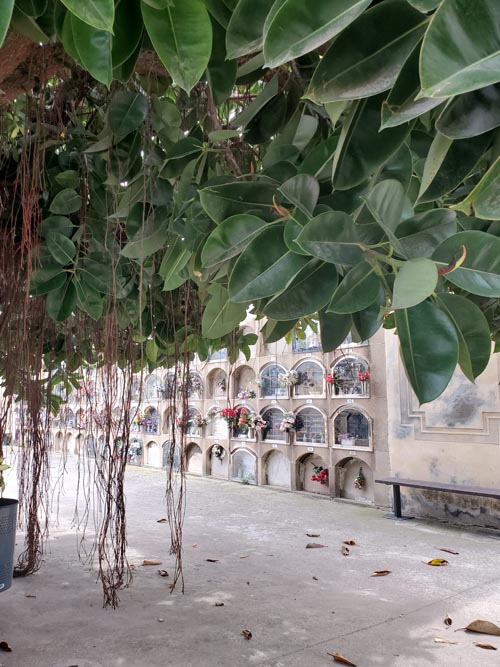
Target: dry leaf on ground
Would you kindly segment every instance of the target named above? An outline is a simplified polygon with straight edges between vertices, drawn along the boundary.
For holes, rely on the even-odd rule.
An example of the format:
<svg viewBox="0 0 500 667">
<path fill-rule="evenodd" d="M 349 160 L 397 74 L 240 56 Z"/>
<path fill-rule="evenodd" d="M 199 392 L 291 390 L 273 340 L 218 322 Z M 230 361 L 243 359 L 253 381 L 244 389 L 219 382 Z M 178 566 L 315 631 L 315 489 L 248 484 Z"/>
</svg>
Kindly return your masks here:
<svg viewBox="0 0 500 667">
<path fill-rule="evenodd" d="M 350 555 L 350 551 L 348 547 L 344 545 L 343 545 L 341 549 L 341 551 L 344 556 L 348 556 Z"/>
<path fill-rule="evenodd" d="M 356 663 L 354 663 L 346 658 L 340 654 L 336 653 L 334 654 L 327 652 L 327 655 L 331 656 L 334 660 L 335 661 L 345 665 L 348 665 L 352 667 L 356 667 Z"/>
<path fill-rule="evenodd" d="M 251 631 L 247 629 L 245 629 L 241 631 L 241 635 L 247 640 L 250 640 L 252 637 L 253 636 Z"/>
<path fill-rule="evenodd" d="M 216 602 L 215 605 L 216 607 L 220 607 L 224 606 L 224 603 L 222 602 Z"/>
<path fill-rule="evenodd" d="M 162 623 L 166 620 L 163 618 L 158 618 L 157 620 L 158 622 Z"/>
<path fill-rule="evenodd" d="M 306 533 L 306 536 L 313 538 L 320 537 L 320 535 L 319 533 L 315 533 L 310 532 Z"/>
<path fill-rule="evenodd" d="M 355 546 L 358 544 L 353 540 L 345 540 L 344 539 L 343 544 L 350 546 Z"/>
<path fill-rule="evenodd" d="M 445 559 L 440 558 L 436 558 L 431 560 L 426 563 L 427 564 L 431 566 L 444 566 L 448 565 L 448 561 Z"/>
<path fill-rule="evenodd" d="M 143 560 L 142 565 L 145 566 L 149 566 L 160 565 L 161 563 L 161 561 L 157 560 L 149 560 L 145 559 L 147 560 Z"/>
<path fill-rule="evenodd" d="M 169 575 L 168 571 L 160 569 L 159 571 L 158 569 L 158 574 L 162 577 L 168 577 Z"/>
<path fill-rule="evenodd" d="M 214 563 L 219 562 L 218 559 L 207 558 L 206 561 L 207 562 Z"/>
<path fill-rule="evenodd" d="M 453 550 L 445 548 L 436 548 L 436 549 L 444 552 L 449 553 L 453 555 L 459 555 L 459 552 L 457 552 Z"/>
<path fill-rule="evenodd" d="M 452 625 L 453 621 L 448 615 L 447 615 L 443 621 L 445 625 L 450 626 Z"/>
<path fill-rule="evenodd" d="M 6 652 L 12 652 L 12 649 L 6 641 L 0 641 L 0 650 L 2 650 Z"/>
<path fill-rule="evenodd" d="M 477 647 L 490 650 L 496 650 L 498 649 L 494 646 L 490 644 L 486 643 L 480 643 L 476 642 L 473 644 Z"/>
<path fill-rule="evenodd" d="M 377 577 L 389 575 L 392 571 L 388 570 L 383 570 L 379 571 L 376 571 L 372 573 L 371 577 Z"/>
<path fill-rule="evenodd" d="M 243 555 L 239 557 L 241 559 L 245 559 L 249 557 L 248 555 Z"/>
<path fill-rule="evenodd" d="M 327 546 L 319 543 L 308 543 L 306 546 L 307 549 L 319 548 L 323 548 Z"/>
<path fill-rule="evenodd" d="M 163 519 L 157 520 L 157 523 L 166 523 L 168 520 L 165 518 L 161 518 Z"/>
<path fill-rule="evenodd" d="M 36 599 L 36 595 L 27 593 L 26 595 L 25 593 L 25 597 L 28 598 L 32 598 Z"/>
<path fill-rule="evenodd" d="M 316 581 L 320 581 L 319 580 L 316 576 L 313 576 L 312 579 Z"/>
<path fill-rule="evenodd" d="M 452 644 L 456 645 L 458 642 L 451 640 L 443 638 L 436 637 L 434 640 L 435 643 Z"/>
<path fill-rule="evenodd" d="M 483 620 L 475 620 L 468 625 L 464 628 L 460 628 L 459 630 L 465 630 L 473 632 L 493 635 L 500 636 L 500 627 L 491 622 Z"/>
</svg>

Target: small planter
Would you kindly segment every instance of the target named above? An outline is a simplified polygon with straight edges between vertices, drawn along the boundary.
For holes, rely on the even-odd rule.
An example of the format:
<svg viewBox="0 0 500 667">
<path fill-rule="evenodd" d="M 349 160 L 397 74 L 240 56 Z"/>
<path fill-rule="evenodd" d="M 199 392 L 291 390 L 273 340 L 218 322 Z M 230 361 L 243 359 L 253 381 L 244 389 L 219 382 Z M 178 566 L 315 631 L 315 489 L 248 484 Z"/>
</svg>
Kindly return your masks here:
<svg viewBox="0 0 500 667">
<path fill-rule="evenodd" d="M 354 438 L 345 438 L 341 439 L 341 445 L 345 447 L 352 447 L 356 446 L 356 439 Z"/>
<path fill-rule="evenodd" d="M 12 584 L 14 553 L 15 541 L 18 500 L 14 499 L 0 498 L 0 592 L 4 591 L 10 588 Z"/>
</svg>

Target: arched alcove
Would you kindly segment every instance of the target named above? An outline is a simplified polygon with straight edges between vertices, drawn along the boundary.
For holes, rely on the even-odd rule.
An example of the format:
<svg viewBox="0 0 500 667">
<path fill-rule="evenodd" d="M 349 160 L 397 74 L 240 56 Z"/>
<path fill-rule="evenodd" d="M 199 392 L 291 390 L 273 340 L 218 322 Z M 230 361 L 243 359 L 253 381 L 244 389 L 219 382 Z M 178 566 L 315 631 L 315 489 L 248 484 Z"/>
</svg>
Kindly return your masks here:
<svg viewBox="0 0 500 667">
<path fill-rule="evenodd" d="M 232 454 L 231 461 L 231 479 L 234 481 L 238 481 L 247 484 L 257 484 L 257 458 L 255 454 L 245 449 L 238 449 Z"/>
<path fill-rule="evenodd" d="M 207 376 L 208 390 L 208 398 L 221 398 L 226 396 L 228 388 L 228 380 L 226 372 L 219 368 L 213 368 Z"/>
<path fill-rule="evenodd" d="M 358 408 L 350 405 L 339 409 L 333 418 L 334 434 L 334 446 L 337 447 L 368 449 L 372 449 L 372 436 L 371 419 L 362 411 Z"/>
<path fill-rule="evenodd" d="M 207 417 L 208 417 L 207 434 L 210 437 L 221 439 L 228 439 L 228 426 L 226 420 L 221 415 L 221 410 L 218 406 L 214 406 L 209 411 Z"/>
<path fill-rule="evenodd" d="M 174 471 L 178 471 L 180 467 L 180 448 L 178 444 L 174 445 L 172 441 L 168 440 L 163 443 L 162 448 L 162 468 L 170 468 L 171 464 Z"/>
<path fill-rule="evenodd" d="M 140 378 L 134 378 L 132 383 L 131 396 L 132 400 L 137 401 L 139 400 L 141 391 L 141 382 Z"/>
<path fill-rule="evenodd" d="M 64 436 L 63 443 L 63 452 L 66 454 L 70 453 L 73 454 L 74 452 L 74 438 L 72 433 L 71 432 L 67 432 Z"/>
<path fill-rule="evenodd" d="M 235 406 L 237 413 L 231 433 L 231 438 L 247 439 L 251 438 L 250 419 L 252 412 L 248 406 Z"/>
<path fill-rule="evenodd" d="M 80 456 L 82 453 L 82 446 L 83 438 L 82 434 L 79 433 L 75 438 L 74 450 L 76 455 Z"/>
<path fill-rule="evenodd" d="M 324 378 L 325 372 L 323 367 L 319 362 L 312 360 L 305 360 L 297 364 L 294 369 L 297 373 L 298 377 L 298 381 L 294 386 L 294 396 L 320 396 L 324 394 Z"/>
<path fill-rule="evenodd" d="M 228 475 L 229 457 L 226 448 L 219 444 L 215 444 L 209 449 L 208 456 L 208 467 L 211 476 L 223 479 L 227 479 Z"/>
<path fill-rule="evenodd" d="M 233 393 L 233 397 L 242 400 L 249 400 L 257 398 L 257 389 L 255 372 L 249 365 L 242 365 L 235 370 L 233 376 L 233 385 L 234 389 Z"/>
<path fill-rule="evenodd" d="M 64 427 L 67 429 L 71 429 L 75 427 L 75 414 L 73 410 L 71 408 L 67 407 L 64 412 Z"/>
<path fill-rule="evenodd" d="M 147 466 L 160 467 L 162 460 L 162 453 L 160 445 L 152 441 L 148 441 L 144 447 L 143 464 Z"/>
<path fill-rule="evenodd" d="M 97 443 L 95 437 L 92 435 L 90 435 L 86 437 L 85 441 L 85 445 L 87 456 L 91 458 L 95 458 L 97 453 Z"/>
<path fill-rule="evenodd" d="M 148 406 L 144 411 L 144 429 L 145 433 L 154 435 L 159 433 L 159 422 L 160 418 L 158 410 L 153 406 Z"/>
<path fill-rule="evenodd" d="M 143 458 L 143 445 L 142 441 L 138 438 L 131 438 L 128 451 L 128 462 L 132 464 L 138 465 L 142 464 Z"/>
<path fill-rule="evenodd" d="M 373 472 L 371 467 L 364 461 L 356 457 L 346 457 L 337 464 L 335 468 L 336 480 L 336 494 L 340 497 L 361 502 L 374 504 L 374 491 Z"/>
<path fill-rule="evenodd" d="M 266 456 L 264 460 L 264 469 L 266 484 L 277 487 L 290 489 L 291 478 L 290 477 L 290 461 L 288 457 L 279 450 L 271 450 Z"/>
<path fill-rule="evenodd" d="M 267 428 L 262 431 L 261 434 L 262 439 L 267 440 L 283 442 L 286 442 L 286 432 L 279 429 L 283 420 L 284 412 L 282 409 L 274 406 L 271 406 L 264 409 L 261 414 L 267 424 Z"/>
<path fill-rule="evenodd" d="M 203 381 L 202 377 L 199 373 L 195 372 L 190 372 L 189 378 L 188 391 L 188 395 L 191 400 L 203 400 Z"/>
<path fill-rule="evenodd" d="M 203 463 L 202 451 L 198 444 L 194 443 L 189 443 L 186 447 L 186 471 L 192 474 L 202 475 L 202 471 Z"/>
<path fill-rule="evenodd" d="M 162 399 L 166 400 L 170 400 L 174 398 L 177 390 L 178 385 L 178 381 L 175 374 L 170 372 L 163 377 L 163 381 L 161 385 L 160 393 Z"/>
<path fill-rule="evenodd" d="M 297 490 L 324 495 L 329 495 L 330 491 L 329 478 L 329 473 L 322 472 L 328 469 L 328 462 L 322 457 L 314 453 L 308 453 L 296 461 L 296 477 Z"/>
<path fill-rule="evenodd" d="M 175 411 L 174 406 L 170 406 L 163 412 L 162 425 L 162 434 L 171 434 L 173 428 L 175 424 Z"/>
<path fill-rule="evenodd" d="M 202 435 L 202 429 L 198 424 L 198 420 L 201 419 L 201 413 L 198 409 L 193 407 L 189 407 L 188 414 L 188 418 L 186 426 L 186 434 L 192 436 L 198 436 L 198 437 Z"/>
<path fill-rule="evenodd" d="M 57 451 L 62 451 L 63 441 L 63 434 L 60 430 L 55 434 L 54 443 L 54 450 Z"/>
<path fill-rule="evenodd" d="M 280 384 L 279 377 L 280 374 L 285 375 L 287 372 L 285 368 L 279 364 L 276 363 L 267 365 L 261 370 L 259 378 L 260 390 L 260 396 L 263 398 L 269 398 L 288 397 L 288 391 L 287 387 Z"/>
<path fill-rule="evenodd" d="M 146 400 L 151 400 L 158 399 L 161 394 L 162 389 L 160 379 L 156 374 L 152 374 L 147 377 L 145 384 L 145 390 L 144 392 Z"/>
<path fill-rule="evenodd" d="M 326 443 L 326 420 L 324 415 L 319 409 L 309 406 L 298 409 L 296 413 L 300 420 L 300 427 L 296 431 L 295 439 L 297 443 L 302 442 L 306 443 L 321 444 Z"/>
<path fill-rule="evenodd" d="M 344 396 L 369 397 L 370 380 L 370 374 L 368 361 L 359 355 L 350 354 L 342 356 L 333 364 L 331 374 L 333 381 L 332 385 L 333 395 L 341 397 Z"/>
</svg>

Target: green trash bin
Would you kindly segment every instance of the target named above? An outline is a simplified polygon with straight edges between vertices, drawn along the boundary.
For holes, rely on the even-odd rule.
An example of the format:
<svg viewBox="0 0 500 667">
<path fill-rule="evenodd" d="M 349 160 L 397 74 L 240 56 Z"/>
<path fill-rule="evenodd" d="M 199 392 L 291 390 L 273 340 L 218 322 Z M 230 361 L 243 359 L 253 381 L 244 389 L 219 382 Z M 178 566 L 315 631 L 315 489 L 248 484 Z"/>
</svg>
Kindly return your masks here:
<svg viewBox="0 0 500 667">
<path fill-rule="evenodd" d="M 18 500 L 12 499 L 0 498 L 0 592 L 7 590 L 12 586 L 14 553 L 16 531 L 16 527 Z"/>
</svg>

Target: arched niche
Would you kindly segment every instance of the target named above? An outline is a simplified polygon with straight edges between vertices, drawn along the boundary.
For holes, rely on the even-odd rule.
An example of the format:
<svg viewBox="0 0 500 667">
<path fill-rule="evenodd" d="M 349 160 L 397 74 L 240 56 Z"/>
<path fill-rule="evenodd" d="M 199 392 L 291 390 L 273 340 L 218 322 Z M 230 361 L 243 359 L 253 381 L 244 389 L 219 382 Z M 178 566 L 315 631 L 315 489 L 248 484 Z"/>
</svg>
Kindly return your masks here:
<svg viewBox="0 0 500 667">
<path fill-rule="evenodd" d="M 326 480 L 323 477 L 323 482 L 314 479 L 322 469 L 328 471 L 328 463 L 326 459 L 315 453 L 309 453 L 299 458 L 296 463 L 296 480 L 297 490 L 324 495 L 329 495 L 330 491 L 330 483 L 329 474 Z"/>
<path fill-rule="evenodd" d="M 261 415 L 267 423 L 267 428 L 261 431 L 261 436 L 264 440 L 268 440 L 282 442 L 286 442 L 286 432 L 279 429 L 283 420 L 284 412 L 281 408 L 274 406 L 270 406 L 261 411 Z"/>
<path fill-rule="evenodd" d="M 233 385 L 234 389 L 233 393 L 233 397 L 239 400 L 254 400 L 257 396 L 257 389 L 255 372 L 249 365 L 241 365 L 233 372 Z"/>
<path fill-rule="evenodd" d="M 142 441 L 138 438 L 131 438 L 128 451 L 128 462 L 132 464 L 138 465 L 142 464 L 143 458 L 143 445 Z"/>
<path fill-rule="evenodd" d="M 160 467 L 162 458 L 161 448 L 158 444 L 153 441 L 148 441 L 144 447 L 143 460 L 143 464 L 147 466 Z"/>
<path fill-rule="evenodd" d="M 180 448 L 178 444 L 174 444 L 172 440 L 168 440 L 163 443 L 162 448 L 162 467 L 166 469 L 171 467 L 176 473 L 180 468 Z"/>
<path fill-rule="evenodd" d="M 148 406 L 144 411 L 144 429 L 145 433 L 155 435 L 159 433 L 159 426 L 160 416 L 158 410 L 153 406 Z"/>
<path fill-rule="evenodd" d="M 323 366 L 318 362 L 314 360 L 304 360 L 297 364 L 294 369 L 298 375 L 298 382 L 293 386 L 294 395 L 298 397 L 313 396 L 321 396 L 325 393 L 324 386 L 324 378 L 325 372 Z"/>
<path fill-rule="evenodd" d="M 221 415 L 221 408 L 214 406 L 209 410 L 208 415 L 207 436 L 219 439 L 228 439 L 228 426 L 226 420 Z"/>
<path fill-rule="evenodd" d="M 228 384 L 228 380 L 226 372 L 223 369 L 215 368 L 210 371 L 207 378 L 208 388 L 208 396 L 211 398 L 221 398 L 227 396 Z"/>
<path fill-rule="evenodd" d="M 188 418 L 186 428 L 186 434 L 192 436 L 201 436 L 202 432 L 201 428 L 197 423 L 197 418 L 201 418 L 201 413 L 198 409 L 193 407 L 189 407 L 188 412 Z"/>
<path fill-rule="evenodd" d="M 202 400 L 204 392 L 203 391 L 203 379 L 201 375 L 197 372 L 192 371 L 189 375 L 188 393 L 188 397 L 192 400 Z"/>
<path fill-rule="evenodd" d="M 83 437 L 81 433 L 80 433 L 76 435 L 75 440 L 74 449 L 75 455 L 76 453 L 79 457 L 82 453 L 82 447 Z"/>
<path fill-rule="evenodd" d="M 145 384 L 145 390 L 144 392 L 146 400 L 151 400 L 158 399 L 161 393 L 162 387 L 161 388 L 160 378 L 156 374 L 152 374 L 147 377 Z"/>
<path fill-rule="evenodd" d="M 176 376 L 173 372 L 168 372 L 164 377 L 160 389 L 161 398 L 165 400 L 170 400 L 175 398 L 178 386 L 178 381 Z"/>
<path fill-rule="evenodd" d="M 282 386 L 279 381 L 279 375 L 288 373 L 282 365 L 275 363 L 273 364 L 268 364 L 261 370 L 259 378 L 260 390 L 260 396 L 263 398 L 269 398 L 288 397 L 288 390 L 286 386 Z"/>
<path fill-rule="evenodd" d="M 302 443 L 321 444 L 326 443 L 326 419 L 322 412 L 317 408 L 310 406 L 300 408 L 295 412 L 299 418 L 300 428 L 296 429 L 295 439 L 297 443 L 304 442 Z"/>
<path fill-rule="evenodd" d="M 228 475 L 229 461 L 229 456 L 226 448 L 216 442 L 209 450 L 208 455 L 208 467 L 211 476 L 223 479 L 227 479 Z"/>
<path fill-rule="evenodd" d="M 193 474 L 201 475 L 203 466 L 203 458 L 202 451 L 198 444 L 194 443 L 189 443 L 186 447 L 186 471 Z"/>
<path fill-rule="evenodd" d="M 134 378 L 132 383 L 131 396 L 132 400 L 137 401 L 140 399 L 141 389 L 141 382 L 140 378 Z"/>
<path fill-rule="evenodd" d="M 175 409 L 173 406 L 169 406 L 169 407 L 165 409 L 163 413 L 162 424 L 162 434 L 171 434 L 173 428 L 175 424 Z"/>
<path fill-rule="evenodd" d="M 374 491 L 373 470 L 369 464 L 357 457 L 347 457 L 337 463 L 335 468 L 336 480 L 336 496 L 366 503 L 374 504 Z"/>
<path fill-rule="evenodd" d="M 73 410 L 71 408 L 67 407 L 64 412 L 63 423 L 64 421 L 64 427 L 67 429 L 71 429 L 75 427 L 75 414 Z"/>
<path fill-rule="evenodd" d="M 292 351 L 295 353 L 300 353 L 318 351 L 322 351 L 319 323 L 317 325 L 317 332 L 313 330 L 310 326 L 306 326 L 304 337 L 300 338 L 298 337 L 296 331 L 293 332 L 292 345 Z"/>
<path fill-rule="evenodd" d="M 265 456 L 264 463 L 264 468 L 265 480 L 267 485 L 290 489 L 291 480 L 290 475 L 290 461 L 288 457 L 279 450 L 272 450 Z"/>
<path fill-rule="evenodd" d="M 333 395 L 340 397 L 347 396 L 355 396 L 359 398 L 367 398 L 370 394 L 370 369 L 368 361 L 359 355 L 350 354 L 342 356 L 332 366 L 331 373 L 334 381 L 332 385 Z"/>
<path fill-rule="evenodd" d="M 343 447 L 351 449 L 361 449 L 368 450 L 372 449 L 372 426 L 371 419 L 360 409 L 351 405 L 347 405 L 339 409 L 333 418 L 334 443 L 334 447 Z"/>
<path fill-rule="evenodd" d="M 240 405 L 235 407 L 237 414 L 232 430 L 231 435 L 232 438 L 247 439 L 251 438 L 250 423 L 250 417 L 252 413 L 251 409 L 247 406 Z"/>
<path fill-rule="evenodd" d="M 88 457 L 92 458 L 96 458 L 97 450 L 97 443 L 96 438 L 92 435 L 88 435 L 85 440 L 85 446 L 86 452 Z"/>
<path fill-rule="evenodd" d="M 65 454 L 70 453 L 74 453 L 74 438 L 72 433 L 70 432 L 66 432 L 64 436 L 63 443 L 63 451 Z"/>
<path fill-rule="evenodd" d="M 63 443 L 63 434 L 60 430 L 55 434 L 54 443 L 54 447 L 55 451 L 62 451 Z"/>
<path fill-rule="evenodd" d="M 241 482 L 247 484 L 257 484 L 257 458 L 254 453 L 242 448 L 233 452 L 231 459 L 231 480 Z"/>
</svg>

